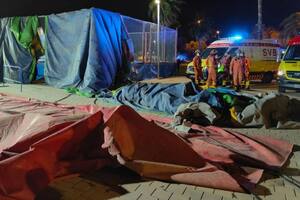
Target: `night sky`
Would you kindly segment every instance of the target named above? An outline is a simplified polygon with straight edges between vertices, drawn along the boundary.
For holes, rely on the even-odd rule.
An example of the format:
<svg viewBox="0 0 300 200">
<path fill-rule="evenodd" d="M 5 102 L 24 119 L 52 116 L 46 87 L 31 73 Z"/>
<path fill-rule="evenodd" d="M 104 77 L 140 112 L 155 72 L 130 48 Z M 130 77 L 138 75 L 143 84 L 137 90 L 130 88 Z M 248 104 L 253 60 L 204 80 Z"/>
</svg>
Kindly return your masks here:
<svg viewBox="0 0 300 200">
<path fill-rule="evenodd" d="M 257 0 L 185 0 L 185 1 L 180 18 L 181 24 L 189 24 L 195 17 L 197 12 L 213 21 L 217 28 L 221 30 L 223 36 L 227 36 L 234 32 L 246 32 L 251 30 L 257 21 Z M 96 7 L 110 10 L 121 13 L 121 14 L 149 21 L 147 7 L 150 0 L 5 0 L 1 0 L 0 13 L 1 16 L 30 15 L 55 13 L 83 8 Z M 264 0 L 263 10 L 264 12 L 264 23 L 268 26 L 278 26 L 281 21 L 292 13 L 300 10 L 300 0 Z"/>
</svg>

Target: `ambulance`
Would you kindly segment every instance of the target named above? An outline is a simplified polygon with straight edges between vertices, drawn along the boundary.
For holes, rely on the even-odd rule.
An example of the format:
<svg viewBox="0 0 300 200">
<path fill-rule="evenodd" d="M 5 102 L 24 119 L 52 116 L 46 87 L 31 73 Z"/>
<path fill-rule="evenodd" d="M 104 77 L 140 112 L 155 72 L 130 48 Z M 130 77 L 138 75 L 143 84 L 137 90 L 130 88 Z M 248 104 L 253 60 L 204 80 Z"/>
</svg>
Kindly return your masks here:
<svg viewBox="0 0 300 200">
<path fill-rule="evenodd" d="M 262 40 L 246 39 L 238 38 L 232 37 L 234 38 L 221 39 L 214 42 L 210 45 L 208 47 L 202 54 L 202 65 L 205 69 L 206 65 L 206 60 L 212 50 L 217 50 L 217 54 L 219 58 L 223 57 L 225 53 L 229 54 L 233 57 L 237 51 L 241 51 L 245 52 L 245 55 L 250 58 L 251 62 L 250 76 L 251 80 L 260 80 L 265 83 L 269 83 L 276 77 L 278 69 L 280 63 L 280 59 L 281 51 L 280 46 L 277 40 L 266 39 Z"/>
<path fill-rule="evenodd" d="M 285 92 L 287 88 L 288 89 L 293 89 L 300 90 L 300 36 L 297 36 L 289 41 L 287 50 L 286 51 L 280 64 L 278 72 L 279 86 L 279 92 Z"/>
</svg>

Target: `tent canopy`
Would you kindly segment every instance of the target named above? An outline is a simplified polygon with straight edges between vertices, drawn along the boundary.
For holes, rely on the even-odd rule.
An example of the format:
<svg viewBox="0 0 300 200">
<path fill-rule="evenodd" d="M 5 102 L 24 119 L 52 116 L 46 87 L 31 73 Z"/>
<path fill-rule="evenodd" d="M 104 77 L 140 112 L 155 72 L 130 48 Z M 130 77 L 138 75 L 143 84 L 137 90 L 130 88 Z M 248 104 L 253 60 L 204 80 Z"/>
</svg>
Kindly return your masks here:
<svg viewBox="0 0 300 200">
<path fill-rule="evenodd" d="M 60 88 L 74 88 L 82 94 L 92 94 L 97 93 L 103 89 L 108 88 L 125 79 L 130 70 L 130 62 L 135 61 L 131 70 L 139 80 L 154 78 L 157 74 L 157 68 L 153 64 L 158 62 L 155 59 L 156 52 L 155 39 L 155 24 L 133 19 L 116 13 L 94 8 L 45 16 L 16 17 L 0 19 L 0 48 L 2 53 L 0 56 L 0 71 L 5 77 L 18 82 L 29 83 L 33 80 L 37 62 L 40 55 L 36 50 L 45 48 L 45 80 L 49 85 Z M 167 76 L 173 75 L 176 70 L 173 66 L 169 67 L 169 63 L 174 65 L 175 61 L 177 31 L 163 26 L 160 36 L 162 41 L 161 48 L 162 51 L 161 60 L 167 67 L 161 67 L 160 74 Z M 43 28 L 45 35 L 41 34 L 39 26 Z M 140 28 L 137 33 L 134 28 Z"/>
<path fill-rule="evenodd" d="M 72 87 L 77 87 L 81 92 L 93 93 L 97 92 L 101 89 L 110 87 L 115 82 L 117 74 L 122 71 L 126 71 L 127 64 L 124 50 L 124 46 L 127 46 L 128 36 L 120 15 L 115 13 L 93 8 L 88 10 L 82 10 L 68 13 L 56 14 L 48 16 L 48 21 L 46 29 L 46 59 L 45 76 L 46 82 L 50 85 L 61 88 Z"/>
</svg>

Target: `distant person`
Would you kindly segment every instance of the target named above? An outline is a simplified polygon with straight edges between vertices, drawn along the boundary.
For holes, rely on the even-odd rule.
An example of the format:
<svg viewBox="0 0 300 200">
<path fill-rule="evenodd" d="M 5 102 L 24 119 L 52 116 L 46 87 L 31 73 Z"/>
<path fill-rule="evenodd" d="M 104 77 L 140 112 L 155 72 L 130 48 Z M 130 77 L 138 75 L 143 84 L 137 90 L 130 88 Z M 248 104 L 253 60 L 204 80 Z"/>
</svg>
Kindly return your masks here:
<svg viewBox="0 0 300 200">
<path fill-rule="evenodd" d="M 193 64 L 195 76 L 195 82 L 197 85 L 200 84 L 201 80 L 203 80 L 202 66 L 201 61 L 200 52 L 201 51 L 197 50 L 195 52 L 195 57 L 193 59 Z"/>
<path fill-rule="evenodd" d="M 217 64 L 217 52 L 216 50 L 212 50 L 210 53 L 210 54 L 207 59 L 206 63 L 208 71 L 208 75 L 207 84 L 206 83 L 207 88 L 212 87 L 216 87 L 216 82 L 217 76 L 216 72 Z"/>
<path fill-rule="evenodd" d="M 220 74 L 220 79 L 222 83 L 222 86 L 225 87 L 230 78 L 230 73 L 229 75 L 230 67 L 231 59 L 232 59 L 231 55 L 227 53 L 225 53 L 225 54 L 222 58 L 220 62 L 220 67 L 218 69 L 218 74 Z"/>
<path fill-rule="evenodd" d="M 250 74 L 251 62 L 250 58 L 246 56 L 244 52 L 242 52 L 242 57 L 244 64 L 243 73 L 245 81 L 245 89 L 248 89 L 246 90 L 250 89 Z"/>
<path fill-rule="evenodd" d="M 233 79 L 233 85 L 235 90 L 238 91 L 240 90 L 242 82 L 243 76 L 243 71 L 244 63 L 243 61 L 241 52 L 237 52 L 235 57 L 232 60 L 230 64 L 230 75 L 232 75 Z"/>
</svg>

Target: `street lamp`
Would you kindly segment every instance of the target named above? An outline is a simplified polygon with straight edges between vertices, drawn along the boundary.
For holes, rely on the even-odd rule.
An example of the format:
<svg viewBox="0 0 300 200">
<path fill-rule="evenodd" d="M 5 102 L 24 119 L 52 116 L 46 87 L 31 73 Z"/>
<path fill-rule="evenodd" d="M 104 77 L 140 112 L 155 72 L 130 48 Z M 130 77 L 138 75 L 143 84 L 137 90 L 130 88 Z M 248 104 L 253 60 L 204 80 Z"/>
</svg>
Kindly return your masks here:
<svg viewBox="0 0 300 200">
<path fill-rule="evenodd" d="M 216 32 L 218 40 L 220 37 L 219 38 L 220 35 L 220 31 L 218 29 Z"/>
<path fill-rule="evenodd" d="M 157 5 L 157 58 L 158 74 L 158 78 L 160 78 L 160 2 L 161 4 L 160 0 L 155 0 L 155 4 Z"/>
</svg>

